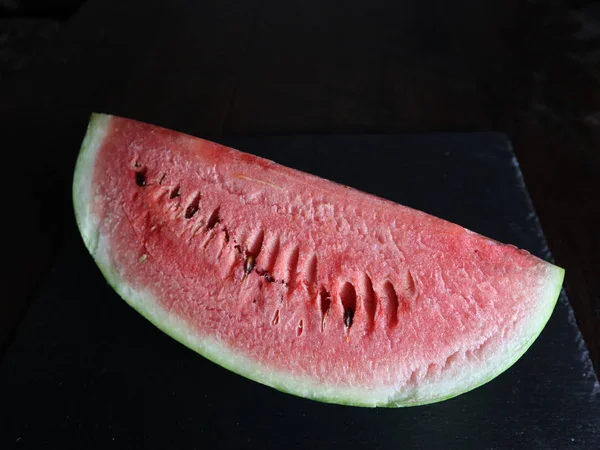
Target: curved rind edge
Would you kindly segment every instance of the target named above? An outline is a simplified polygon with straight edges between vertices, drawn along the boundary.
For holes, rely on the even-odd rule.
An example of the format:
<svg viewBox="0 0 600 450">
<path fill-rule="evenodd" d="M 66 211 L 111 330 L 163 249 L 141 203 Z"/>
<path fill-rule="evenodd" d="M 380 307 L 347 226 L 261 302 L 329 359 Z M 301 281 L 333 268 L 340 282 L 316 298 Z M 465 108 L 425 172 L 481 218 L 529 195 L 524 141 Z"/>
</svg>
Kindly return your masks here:
<svg viewBox="0 0 600 450">
<path fill-rule="evenodd" d="M 470 391 L 487 383 L 514 365 L 530 347 L 542 331 L 550 318 L 560 294 L 564 277 L 564 269 L 548 263 L 549 276 L 540 302 L 540 314 L 523 325 L 529 335 L 515 348 L 507 348 L 505 358 L 498 358 L 500 362 L 490 367 L 485 366 L 478 376 L 473 376 L 474 367 L 467 367 L 463 372 L 470 372 L 469 381 L 462 384 L 460 378 L 451 379 L 449 385 L 445 383 L 426 384 L 408 394 L 389 386 L 374 389 L 341 387 L 324 385 L 308 378 L 282 372 L 277 372 L 239 353 L 211 337 L 201 336 L 182 320 L 168 313 L 161 308 L 152 293 L 134 289 L 121 276 L 118 269 L 109 259 L 107 238 L 100 233 L 99 219 L 92 214 L 91 207 L 93 200 L 91 181 L 95 159 L 112 116 L 93 112 L 77 159 L 73 182 L 73 202 L 76 221 L 86 247 L 109 285 L 134 309 L 164 333 L 202 356 L 232 372 L 285 393 L 321 402 L 364 407 L 401 407 L 425 405 L 450 399 Z"/>
<path fill-rule="evenodd" d="M 565 272 L 564 268 L 547 263 L 550 270 L 553 274 L 549 278 L 547 288 L 540 303 L 543 307 L 540 315 L 537 319 L 528 324 L 522 324 L 523 329 L 531 327 L 528 338 L 521 343 L 516 349 L 510 353 L 503 363 L 497 365 L 494 369 L 484 372 L 477 377 L 477 381 L 471 383 L 455 392 L 427 400 L 411 402 L 405 402 L 400 405 L 396 404 L 392 401 L 385 407 L 414 406 L 420 406 L 435 403 L 453 398 L 471 391 L 488 383 L 512 367 L 529 349 L 537 339 L 545 327 L 551 317 L 561 293 Z"/>
</svg>

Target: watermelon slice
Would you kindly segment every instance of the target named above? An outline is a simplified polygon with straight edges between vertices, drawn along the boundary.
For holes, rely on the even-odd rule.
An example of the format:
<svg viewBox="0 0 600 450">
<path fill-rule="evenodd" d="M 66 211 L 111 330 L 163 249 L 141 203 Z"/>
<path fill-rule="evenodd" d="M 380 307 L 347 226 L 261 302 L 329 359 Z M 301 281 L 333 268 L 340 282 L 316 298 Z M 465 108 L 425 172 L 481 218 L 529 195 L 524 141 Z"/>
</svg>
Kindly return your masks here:
<svg viewBox="0 0 600 450">
<path fill-rule="evenodd" d="M 326 402 L 364 406 L 409 406 L 441 401 L 472 390 L 505 371 L 523 355 L 543 329 L 553 311 L 563 280 L 564 270 L 511 245 L 505 245 L 428 214 L 215 143 L 129 119 L 93 113 L 77 162 L 73 187 L 74 210 L 84 242 L 108 282 L 124 300 L 164 332 L 215 363 L 255 381 L 295 395 Z"/>
</svg>

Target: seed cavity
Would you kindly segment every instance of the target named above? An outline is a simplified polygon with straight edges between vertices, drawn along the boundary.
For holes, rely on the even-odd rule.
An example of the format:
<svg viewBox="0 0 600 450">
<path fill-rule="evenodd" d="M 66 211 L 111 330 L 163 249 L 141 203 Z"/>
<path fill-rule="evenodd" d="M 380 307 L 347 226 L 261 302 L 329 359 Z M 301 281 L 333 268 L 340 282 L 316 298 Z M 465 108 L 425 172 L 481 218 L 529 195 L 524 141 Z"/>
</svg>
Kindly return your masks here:
<svg viewBox="0 0 600 450">
<path fill-rule="evenodd" d="M 217 206 L 213 211 L 209 217 L 208 222 L 207 220 L 206 230 L 209 230 L 214 228 L 220 221 L 219 212 L 220 214 L 220 206 Z"/>
<path fill-rule="evenodd" d="M 409 379 L 408 382 L 409 385 L 414 385 L 417 383 L 419 374 L 419 370 L 418 368 L 414 370 L 413 370 Z"/>
<path fill-rule="evenodd" d="M 409 269 L 407 272 L 407 284 L 406 293 L 408 297 L 412 299 L 416 298 L 417 294 L 417 289 L 415 280 L 413 275 L 411 271 Z"/>
<path fill-rule="evenodd" d="M 329 292 L 324 288 L 326 287 L 321 286 L 319 294 L 319 304 L 321 313 L 322 323 L 322 331 L 324 331 L 325 325 L 325 319 L 330 310 L 331 304 L 331 297 Z"/>
<path fill-rule="evenodd" d="M 180 186 L 178 183 L 171 191 L 169 198 L 172 199 L 174 199 L 180 196 Z"/>
<path fill-rule="evenodd" d="M 395 288 L 389 280 L 384 283 L 383 290 L 383 295 L 385 299 L 385 311 L 388 318 L 388 326 L 393 327 L 397 325 L 398 321 L 398 312 L 399 306 L 398 297 Z"/>
<path fill-rule="evenodd" d="M 206 249 L 213 239 L 217 237 L 217 234 L 215 233 L 210 232 L 205 234 L 204 238 L 199 248 Z"/>
<path fill-rule="evenodd" d="M 146 184 L 146 173 L 147 171 L 144 167 L 144 169 L 136 171 L 135 174 L 135 178 L 136 184 L 140 187 L 144 187 Z"/>
<path fill-rule="evenodd" d="M 445 362 L 442 368 L 442 370 L 444 370 L 451 366 L 453 364 L 459 359 L 460 353 L 459 351 L 456 351 L 450 355 L 446 358 Z"/>
<path fill-rule="evenodd" d="M 286 287 L 292 290 L 296 279 L 296 274 L 299 258 L 299 247 L 297 246 L 289 253 L 288 266 L 288 275 L 287 277 L 288 281 Z"/>
<path fill-rule="evenodd" d="M 352 325 L 356 308 L 356 302 L 357 298 L 355 288 L 350 282 L 346 282 L 342 287 L 339 294 L 340 298 L 344 311 L 344 316 L 343 318 L 345 326 L 349 329 Z"/>
<path fill-rule="evenodd" d="M 363 304 L 370 327 L 373 327 L 375 323 L 376 312 L 377 306 L 377 301 L 376 294 L 373 287 L 372 281 L 368 274 L 364 274 L 363 285 Z"/>
<path fill-rule="evenodd" d="M 159 185 L 162 185 L 164 180 L 165 179 L 167 174 L 165 173 L 167 172 L 163 173 L 159 181 Z"/>
<path fill-rule="evenodd" d="M 251 239 L 251 243 L 249 246 L 248 253 L 252 255 L 255 259 L 258 258 L 259 255 L 261 251 L 264 239 L 264 231 L 261 229 L 259 229 L 255 236 Z"/>
<path fill-rule="evenodd" d="M 199 204 L 201 197 L 201 195 L 199 191 L 194 197 L 186 209 L 185 214 L 185 218 L 187 219 L 191 219 L 197 212 L 199 208 Z"/>
<path fill-rule="evenodd" d="M 439 367 L 437 364 L 433 363 L 432 363 L 430 364 L 429 364 L 426 372 L 425 377 L 428 378 L 435 376 L 435 375 L 438 371 Z"/>
<path fill-rule="evenodd" d="M 278 308 L 275 312 L 271 322 L 271 325 L 274 326 L 278 324 L 279 322 L 279 310 Z"/>
<path fill-rule="evenodd" d="M 265 262 L 261 260 L 261 264 L 268 272 L 272 273 L 280 251 L 280 241 L 279 236 L 275 236 L 274 238 L 270 240 L 266 246 L 263 256 L 265 258 Z"/>
<path fill-rule="evenodd" d="M 297 337 L 300 337 L 302 335 L 303 331 L 303 320 L 300 320 L 298 324 L 297 333 Z"/>
<path fill-rule="evenodd" d="M 220 259 L 223 253 L 227 246 L 227 243 L 224 237 L 223 239 L 219 239 L 219 249 L 216 258 L 219 259 Z"/>
<path fill-rule="evenodd" d="M 317 259 L 316 254 L 313 254 L 308 260 L 306 268 L 306 280 L 310 288 L 313 286 L 316 280 L 317 272 Z"/>
</svg>

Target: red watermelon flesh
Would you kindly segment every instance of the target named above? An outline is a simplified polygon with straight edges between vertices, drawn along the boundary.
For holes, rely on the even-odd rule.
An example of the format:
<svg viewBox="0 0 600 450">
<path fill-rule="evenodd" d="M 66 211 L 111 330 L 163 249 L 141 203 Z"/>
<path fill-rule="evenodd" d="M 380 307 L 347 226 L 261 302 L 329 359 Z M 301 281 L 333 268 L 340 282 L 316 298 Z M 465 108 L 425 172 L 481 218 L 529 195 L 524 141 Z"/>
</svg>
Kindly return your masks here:
<svg viewBox="0 0 600 450">
<path fill-rule="evenodd" d="M 511 245 L 505 245 L 428 214 L 218 144 L 137 121 L 93 113 L 78 160 L 72 189 L 78 226 L 88 249 L 111 286 L 133 307 L 169 335 L 213 361 L 248 378 L 293 394 L 322 401 L 365 406 L 404 406 L 436 402 L 468 391 L 499 375 L 523 355 L 542 330 L 554 309 L 565 271 Z"/>
</svg>

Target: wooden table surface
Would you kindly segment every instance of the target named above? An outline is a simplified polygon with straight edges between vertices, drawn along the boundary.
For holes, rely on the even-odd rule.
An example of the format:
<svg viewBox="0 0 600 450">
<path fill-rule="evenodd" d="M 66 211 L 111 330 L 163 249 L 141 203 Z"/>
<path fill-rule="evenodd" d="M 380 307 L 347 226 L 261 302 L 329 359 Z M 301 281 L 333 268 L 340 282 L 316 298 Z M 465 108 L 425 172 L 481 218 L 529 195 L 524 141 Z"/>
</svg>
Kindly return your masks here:
<svg viewBox="0 0 600 450">
<path fill-rule="evenodd" d="M 74 160 L 91 110 L 131 116 L 199 136 L 318 132 L 505 131 L 512 141 L 542 225 L 557 263 L 566 268 L 566 287 L 597 372 L 600 365 L 600 244 L 596 234 L 600 227 L 600 153 L 600 10 L 590 1 L 529 1 L 503 0 L 452 2 L 429 0 L 349 2 L 260 0 L 256 2 L 159 0 L 16 1 L 1 0 L 0 11 L 11 12 L 0 20 L 0 135 L 4 158 L 17 157 L 17 164 L 6 161 L 2 170 L 5 183 L 5 251 L 2 278 L 5 293 L 0 301 L 0 341 L 7 343 L 61 240 L 61 223 L 71 213 L 70 184 Z"/>
</svg>

